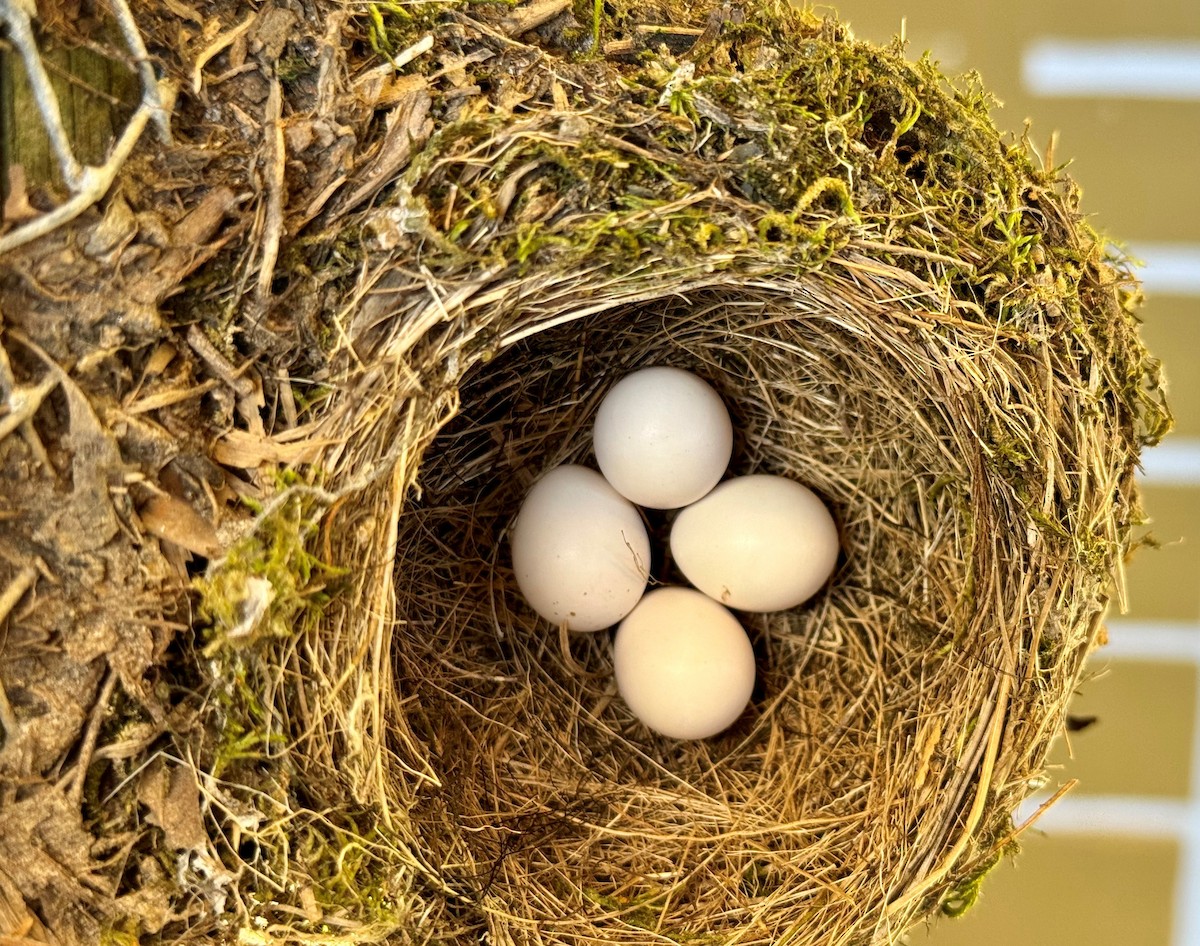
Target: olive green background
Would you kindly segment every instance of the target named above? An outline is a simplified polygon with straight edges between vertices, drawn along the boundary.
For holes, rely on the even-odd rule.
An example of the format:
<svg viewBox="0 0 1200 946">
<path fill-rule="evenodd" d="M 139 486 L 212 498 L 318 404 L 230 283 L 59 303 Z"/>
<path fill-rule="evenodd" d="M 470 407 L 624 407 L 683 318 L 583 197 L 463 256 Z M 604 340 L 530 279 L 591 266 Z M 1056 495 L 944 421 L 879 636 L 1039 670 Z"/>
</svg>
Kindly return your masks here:
<svg viewBox="0 0 1200 946">
<path fill-rule="evenodd" d="M 1050 789 L 1073 777 L 1080 780 L 1062 807 L 1081 801 L 1098 803 L 1100 814 L 1086 827 L 1048 817 L 1023 835 L 1021 855 L 1000 865 L 986 881 L 979 901 L 962 919 L 943 919 L 908 936 L 915 946 L 1200 946 L 1184 939 L 1185 900 L 1200 900 L 1200 889 L 1187 889 L 1200 875 L 1188 872 L 1187 834 L 1168 815 L 1190 818 L 1194 866 L 1200 841 L 1200 766 L 1193 766 L 1200 657 L 1200 542 L 1200 458 L 1200 404 L 1200 293 L 1186 287 L 1165 292 L 1147 291 L 1144 335 L 1164 365 L 1177 426 L 1168 443 L 1184 460 L 1183 475 L 1156 477 L 1151 463 L 1143 486 L 1153 534 L 1163 548 L 1138 552 L 1129 565 L 1130 612 L 1112 616 L 1113 641 L 1121 633 L 1135 645 L 1111 656 L 1102 651 L 1092 660 L 1071 712 L 1098 721 L 1059 743 Z M 1070 173 L 1084 186 L 1084 206 L 1100 229 L 1131 248 L 1169 244 L 1200 252 L 1200 93 L 1195 88 L 1151 97 L 1105 94 L 1036 95 L 1023 82 L 1022 63 L 1032 44 L 1046 39 L 1191 43 L 1200 70 L 1200 4 L 1195 0 L 1149 0 L 1138 5 L 1119 0 L 984 0 L 973 4 L 926 0 L 845 0 L 832 6 L 860 37 L 882 42 L 904 31 L 912 57 L 928 49 L 951 75 L 974 69 L 1003 104 L 995 113 L 998 126 L 1019 136 L 1029 121 L 1029 140 L 1042 155 L 1055 132 L 1054 164 L 1071 161 Z M 1192 655 L 1140 655 L 1137 634 L 1148 625 L 1195 644 Z M 1142 814 L 1123 823 L 1121 813 L 1137 809 Z"/>
</svg>

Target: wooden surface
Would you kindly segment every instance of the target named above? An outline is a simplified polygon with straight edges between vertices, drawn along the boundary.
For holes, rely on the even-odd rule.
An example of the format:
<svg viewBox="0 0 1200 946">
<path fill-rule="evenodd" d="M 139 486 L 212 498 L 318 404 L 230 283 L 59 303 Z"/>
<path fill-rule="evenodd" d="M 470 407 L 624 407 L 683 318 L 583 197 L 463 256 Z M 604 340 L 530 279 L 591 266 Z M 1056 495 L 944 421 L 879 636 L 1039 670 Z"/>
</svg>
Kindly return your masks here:
<svg viewBox="0 0 1200 946">
<path fill-rule="evenodd" d="M 135 76 L 125 65 L 90 48 L 49 43 L 41 36 L 43 59 L 59 101 L 64 126 L 77 158 L 84 164 L 101 164 L 137 99 L 138 89 Z M 42 122 L 33 101 L 21 59 L 10 49 L 0 53 L 0 166 L 5 199 L 8 195 L 8 169 L 14 165 L 22 167 L 28 187 L 32 190 L 47 186 L 61 194 L 63 183 Z"/>
</svg>

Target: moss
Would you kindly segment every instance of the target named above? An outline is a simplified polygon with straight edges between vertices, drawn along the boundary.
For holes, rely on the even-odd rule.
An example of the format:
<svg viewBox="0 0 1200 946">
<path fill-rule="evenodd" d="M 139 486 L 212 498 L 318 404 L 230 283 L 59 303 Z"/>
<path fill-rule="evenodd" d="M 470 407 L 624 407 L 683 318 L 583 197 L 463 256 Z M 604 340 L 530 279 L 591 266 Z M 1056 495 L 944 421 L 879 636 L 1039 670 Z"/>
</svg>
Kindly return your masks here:
<svg viewBox="0 0 1200 946">
<path fill-rule="evenodd" d="M 139 946 L 143 939 L 138 933 L 114 926 L 107 926 L 101 932 L 98 946 Z"/>
<path fill-rule="evenodd" d="M 645 893 L 634 896 L 613 896 L 586 889 L 583 892 L 584 897 L 591 902 L 618 916 L 623 923 L 641 930 L 655 931 L 661 929 L 661 910 L 665 894 L 658 892 Z M 681 941 L 667 933 L 665 938 Z"/>
<path fill-rule="evenodd" d="M 664 206 L 714 184 L 765 207 L 751 232 L 756 241 L 791 249 L 811 266 L 819 265 L 848 240 L 850 232 L 873 232 L 891 241 L 945 255 L 960 244 L 982 246 L 985 257 L 981 264 L 944 275 L 947 286 L 985 295 L 1003 284 L 1005 302 L 1041 303 L 1044 292 L 1030 282 L 1043 241 L 1034 218 L 1024 208 L 1020 183 L 1037 175 L 1019 146 L 999 147 L 988 111 L 993 102 L 973 75 L 952 86 L 929 58 L 908 63 L 896 47 L 880 48 L 850 40 L 841 28 L 811 16 L 771 10 L 728 36 L 728 60 L 681 62 L 660 51 L 617 77 L 637 105 L 656 109 L 656 117 L 631 137 L 642 147 L 619 153 L 588 140 L 569 144 L 537 135 L 511 142 L 493 173 L 478 175 L 451 214 L 434 213 L 450 243 L 459 244 L 481 228 L 494 229 L 488 252 L 501 262 L 568 265 L 585 255 L 610 254 L 619 269 L 636 265 L 637 252 L 651 245 L 714 253 L 724 246 L 712 221 L 693 224 L 684 213 L 669 221 L 674 231 L 662 234 L 663 220 L 630 205 L 629 194 Z M 473 114 L 468 121 L 440 130 L 422 158 L 448 159 L 491 137 L 503 114 L 486 121 Z M 589 224 L 565 212 L 569 233 L 540 216 L 523 222 L 521 211 L 542 193 L 587 195 Z M 495 192 L 509 168 L 539 165 L 506 216 L 518 223 L 509 230 L 495 214 Z M 788 34 L 783 60 L 772 70 L 745 71 L 739 47 Z M 417 198 L 429 194 L 428 160 L 420 160 L 408 172 Z M 713 167 L 720 152 L 746 145 L 748 159 Z M 924 216 L 936 208 L 950 233 L 928 233 Z M 896 264 L 925 268 L 919 260 L 898 257 Z M 620 17 L 606 20 L 605 30 L 621 28 Z"/>
<path fill-rule="evenodd" d="M 1020 848 L 1016 840 L 1010 840 L 1001 845 L 994 845 L 991 853 L 948 891 L 941 900 L 940 911 L 945 916 L 955 918 L 963 916 L 978 902 L 984 879 L 1002 860 L 1005 855 L 1014 856 Z M 1004 828 L 1008 834 L 1008 824 L 1006 820 Z"/>
<path fill-rule="evenodd" d="M 317 524 L 312 517 L 316 505 L 307 491 L 301 489 L 284 495 L 257 522 L 253 531 L 231 547 L 219 564 L 194 583 L 200 598 L 199 620 L 207 626 L 204 655 L 212 658 L 224 651 L 251 648 L 268 638 L 292 638 L 307 614 L 309 619 L 327 603 L 333 591 L 330 584 L 346 572 L 323 562 L 308 549 Z"/>
</svg>

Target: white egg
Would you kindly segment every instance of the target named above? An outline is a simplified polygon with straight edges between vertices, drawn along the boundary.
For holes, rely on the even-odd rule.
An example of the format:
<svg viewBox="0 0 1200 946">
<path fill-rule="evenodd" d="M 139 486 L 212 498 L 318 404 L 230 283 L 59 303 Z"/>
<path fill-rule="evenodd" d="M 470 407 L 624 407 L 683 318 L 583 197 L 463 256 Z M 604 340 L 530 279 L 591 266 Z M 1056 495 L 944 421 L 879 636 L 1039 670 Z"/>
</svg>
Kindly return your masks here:
<svg viewBox="0 0 1200 946">
<path fill-rule="evenodd" d="M 557 624 L 565 622 L 571 630 L 588 632 L 610 627 L 631 611 L 644 593 L 650 565 L 650 546 L 647 532 L 637 509 L 613 489 L 598 472 L 578 465 L 563 465 L 552 470 L 531 487 L 512 526 L 510 538 L 515 579 L 522 593 L 537 614 Z"/>
<path fill-rule="evenodd" d="M 751 643 L 737 619 L 726 609 L 693 588 L 669 587 L 651 590 L 619 626 L 614 642 L 614 671 L 619 693 L 632 711 L 643 723 L 661 734 L 678 739 L 699 739 L 715 735 L 730 726 L 741 714 L 750 700 L 755 680 L 755 661 Z"/>
<path fill-rule="evenodd" d="M 639 505 L 661 509 L 679 508 L 702 497 L 719 481 L 729 462 L 732 450 L 732 426 L 729 414 L 719 395 L 710 385 L 692 373 L 672 367 L 651 367 L 629 374 L 616 383 L 603 400 L 596 415 L 593 436 L 596 458 L 602 473 L 621 494 Z"/>
<path fill-rule="evenodd" d="M 838 529 L 828 509 L 810 489 L 788 478 L 766 475 L 751 475 L 731 479 L 719 485 L 704 498 L 679 513 L 671 529 L 670 547 L 675 562 L 691 584 L 730 608 L 758 612 L 782 610 L 796 606 L 814 595 L 832 574 L 839 552 Z"/>
</svg>

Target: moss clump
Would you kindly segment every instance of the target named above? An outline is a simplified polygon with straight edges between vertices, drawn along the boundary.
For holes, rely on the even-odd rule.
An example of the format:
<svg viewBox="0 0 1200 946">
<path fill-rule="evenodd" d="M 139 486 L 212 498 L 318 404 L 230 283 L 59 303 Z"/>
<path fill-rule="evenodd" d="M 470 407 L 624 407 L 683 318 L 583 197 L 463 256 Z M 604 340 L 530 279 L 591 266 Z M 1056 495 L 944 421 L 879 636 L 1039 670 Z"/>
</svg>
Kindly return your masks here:
<svg viewBox="0 0 1200 946">
<path fill-rule="evenodd" d="M 347 571 L 324 562 L 309 549 L 318 526 L 320 505 L 308 488 L 284 486 L 284 491 L 268 511 L 259 507 L 254 530 L 234 544 L 216 565 L 194 583 L 200 599 L 199 620 L 207 630 L 204 655 L 212 658 L 227 651 L 254 647 L 267 639 L 290 640 L 305 623 L 315 623 L 332 594 L 331 586 Z"/>
</svg>

